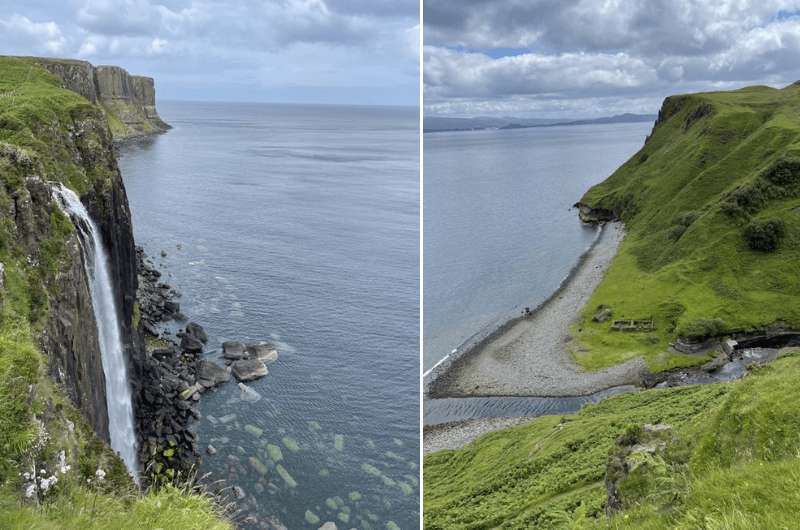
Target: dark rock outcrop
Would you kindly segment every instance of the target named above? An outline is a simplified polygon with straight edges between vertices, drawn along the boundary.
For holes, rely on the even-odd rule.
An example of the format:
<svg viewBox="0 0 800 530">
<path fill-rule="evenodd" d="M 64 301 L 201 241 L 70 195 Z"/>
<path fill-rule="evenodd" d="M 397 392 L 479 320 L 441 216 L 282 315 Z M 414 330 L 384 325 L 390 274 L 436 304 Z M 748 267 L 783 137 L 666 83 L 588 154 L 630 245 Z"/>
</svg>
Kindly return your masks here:
<svg viewBox="0 0 800 530">
<path fill-rule="evenodd" d="M 252 359 L 234 361 L 231 366 L 233 375 L 235 376 L 238 381 L 243 382 L 254 380 L 266 376 L 268 371 L 264 363 L 258 360 Z"/>
<path fill-rule="evenodd" d="M 596 224 L 619 220 L 618 216 L 613 211 L 603 208 L 596 208 L 580 202 L 579 202 L 574 205 L 579 211 L 579 219 L 585 223 Z"/>
<path fill-rule="evenodd" d="M 148 77 L 131 75 L 125 70 L 117 66 L 94 66 L 85 61 L 42 58 L 35 58 L 36 62 L 62 81 L 63 87 L 78 93 L 91 102 L 99 104 L 119 122 L 118 126 L 112 127 L 115 139 L 120 140 L 164 131 L 170 128 L 159 116 L 156 108 L 154 79 Z"/>
</svg>

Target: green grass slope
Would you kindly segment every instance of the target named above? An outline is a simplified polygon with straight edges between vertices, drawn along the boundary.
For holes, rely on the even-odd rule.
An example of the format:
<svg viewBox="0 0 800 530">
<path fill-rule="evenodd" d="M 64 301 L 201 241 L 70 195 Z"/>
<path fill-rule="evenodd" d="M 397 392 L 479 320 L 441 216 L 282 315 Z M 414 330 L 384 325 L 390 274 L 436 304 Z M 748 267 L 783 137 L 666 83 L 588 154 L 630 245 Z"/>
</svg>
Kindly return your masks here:
<svg viewBox="0 0 800 530">
<path fill-rule="evenodd" d="M 791 354 L 735 383 L 653 390 L 615 397 L 570 416 L 544 416 L 522 426 L 485 435 L 460 450 L 436 452 L 424 459 L 424 523 L 427 530 L 565 528 L 686 529 L 795 529 L 800 516 L 800 411 L 796 405 L 796 382 L 800 369 L 800 356 Z M 606 491 L 604 483 L 607 463 L 621 436 L 644 424 L 671 424 L 675 440 L 653 471 L 653 480 L 632 484 L 625 509 L 611 517 L 605 515 Z"/>
<path fill-rule="evenodd" d="M 590 207 L 610 209 L 625 222 L 628 234 L 608 273 L 585 308 L 580 323 L 575 326 L 574 356 L 587 369 L 598 369 L 642 355 L 654 371 L 706 360 L 668 352 L 668 344 L 679 336 L 696 339 L 777 326 L 800 329 L 800 193 L 800 83 L 780 89 L 754 87 L 728 92 L 703 93 L 666 98 L 654 131 L 641 150 L 602 183 L 592 188 L 580 201 Z M 653 332 L 625 333 L 611 331 L 609 322 L 593 323 L 591 317 L 601 303 L 612 308 L 614 318 L 653 318 L 656 328 Z"/>
<path fill-rule="evenodd" d="M 64 136 L 80 133 L 69 128 L 85 119 L 103 119 L 103 112 L 73 92 L 61 89 L 55 78 L 26 59 L 0 57 L 0 245 L 0 261 L 3 271 L 0 287 L 0 528 L 25 529 L 119 528 L 222 529 L 231 528 L 208 497 L 166 486 L 143 496 L 136 493 L 120 459 L 95 436 L 87 423 L 57 385 L 46 374 L 46 360 L 37 347 L 36 339 L 48 310 L 48 292 L 58 288 L 57 273 L 65 239 L 74 228 L 58 210 L 51 211 L 49 237 L 41 247 L 36 259 L 30 259 L 15 237 L 15 222 L 4 213 L 12 211 L 13 194 L 31 171 L 50 180 L 59 180 L 81 193 L 109 176 L 110 167 L 77 163 L 65 147 Z M 46 493 L 25 498 L 26 480 L 22 473 L 43 470 L 59 479 Z M 90 150 L 96 139 L 88 135 L 83 145 Z M 98 468 L 107 474 L 101 482 L 96 478 Z"/>
</svg>

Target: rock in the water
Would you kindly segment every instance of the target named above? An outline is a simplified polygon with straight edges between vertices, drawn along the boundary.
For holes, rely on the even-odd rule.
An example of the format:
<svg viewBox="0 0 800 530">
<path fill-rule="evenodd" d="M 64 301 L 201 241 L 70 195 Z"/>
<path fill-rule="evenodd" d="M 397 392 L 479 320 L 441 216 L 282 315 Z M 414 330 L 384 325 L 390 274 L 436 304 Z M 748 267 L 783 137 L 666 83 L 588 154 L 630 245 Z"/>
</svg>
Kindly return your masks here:
<svg viewBox="0 0 800 530">
<path fill-rule="evenodd" d="M 181 339 L 180 347 L 184 352 L 193 353 L 199 353 L 203 351 L 203 343 L 198 339 L 188 334 L 184 334 Z"/>
<path fill-rule="evenodd" d="M 170 300 L 164 301 L 164 309 L 166 313 L 170 314 L 174 314 L 180 312 L 180 303 Z"/>
<path fill-rule="evenodd" d="M 323 524 L 319 529 L 320 530 L 337 530 L 337 526 L 334 522 L 328 521 Z"/>
<path fill-rule="evenodd" d="M 244 359 L 248 356 L 245 347 L 245 346 L 242 342 L 234 341 L 227 341 L 222 344 L 223 350 L 223 356 L 225 359 L 236 360 Z"/>
<path fill-rule="evenodd" d="M 236 414 L 230 413 L 218 418 L 218 421 L 224 425 L 233 421 L 237 418 Z"/>
<path fill-rule="evenodd" d="M 242 488 L 238 486 L 234 486 L 233 489 L 235 495 L 238 500 L 244 499 L 246 495 L 243 489 Z"/>
<path fill-rule="evenodd" d="M 244 382 L 254 380 L 266 376 L 268 371 L 264 363 L 258 360 L 237 360 L 231 365 L 233 374 L 239 382 Z"/>
<path fill-rule="evenodd" d="M 243 383 L 238 383 L 241 392 L 240 396 L 243 401 L 250 402 L 255 402 L 259 401 L 262 397 L 259 393 L 254 390 Z"/>
<path fill-rule="evenodd" d="M 213 445 L 209 444 L 206 450 L 207 454 L 209 455 L 213 455 L 217 453 L 217 450 Z"/>
<path fill-rule="evenodd" d="M 180 398 L 184 400 L 190 399 L 194 394 L 203 390 L 202 386 L 198 384 L 195 384 L 183 390 L 180 394 Z"/>
<path fill-rule="evenodd" d="M 230 379 L 230 373 L 224 368 L 210 361 L 202 360 L 199 364 L 197 375 L 200 382 L 204 386 L 206 386 L 205 382 L 210 382 L 212 387 L 226 382 Z"/>
<path fill-rule="evenodd" d="M 724 352 L 729 358 L 732 357 L 735 350 L 738 345 L 737 341 L 730 339 L 728 339 L 722 342 L 722 348 Z"/>
<path fill-rule="evenodd" d="M 206 332 L 203 327 L 198 324 L 194 322 L 190 322 L 185 326 L 185 331 L 186 335 L 192 336 L 204 344 L 208 342 L 208 337 Z"/>
<path fill-rule="evenodd" d="M 145 332 L 150 335 L 156 337 L 160 337 L 160 332 L 157 327 L 153 324 L 147 321 L 142 321 L 142 327 Z"/>
<path fill-rule="evenodd" d="M 267 364 L 271 363 L 277 360 L 278 356 L 277 350 L 272 343 L 264 341 L 259 341 L 259 342 L 248 344 L 246 348 L 249 359 L 256 359 Z"/>
</svg>

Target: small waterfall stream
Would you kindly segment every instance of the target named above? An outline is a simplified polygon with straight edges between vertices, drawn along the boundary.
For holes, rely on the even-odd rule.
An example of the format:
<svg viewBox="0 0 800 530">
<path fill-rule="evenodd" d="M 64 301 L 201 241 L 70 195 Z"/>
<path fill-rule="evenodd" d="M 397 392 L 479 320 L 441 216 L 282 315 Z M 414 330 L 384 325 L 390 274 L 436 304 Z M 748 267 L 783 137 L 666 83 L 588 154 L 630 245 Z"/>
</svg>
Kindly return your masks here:
<svg viewBox="0 0 800 530">
<path fill-rule="evenodd" d="M 53 188 L 64 209 L 71 217 L 80 234 L 91 295 L 99 342 L 103 369 L 105 377 L 110 440 L 112 448 L 120 455 L 137 484 L 139 480 L 135 432 L 133 424 L 133 415 L 131 395 L 121 337 L 118 312 L 111 281 L 108 256 L 100 236 L 100 231 L 75 193 L 62 185 Z"/>
</svg>

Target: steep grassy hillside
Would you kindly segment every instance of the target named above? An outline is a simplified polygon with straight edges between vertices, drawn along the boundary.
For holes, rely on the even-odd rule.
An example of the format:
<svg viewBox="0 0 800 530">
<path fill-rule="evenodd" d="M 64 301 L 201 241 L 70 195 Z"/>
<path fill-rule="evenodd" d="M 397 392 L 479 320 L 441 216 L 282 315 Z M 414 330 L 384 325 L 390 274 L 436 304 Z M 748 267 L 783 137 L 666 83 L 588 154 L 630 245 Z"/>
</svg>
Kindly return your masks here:
<svg viewBox="0 0 800 530">
<path fill-rule="evenodd" d="M 96 437 L 86 417 L 67 397 L 66 383 L 51 380 L 53 358 L 46 357 L 39 347 L 56 337 L 56 326 L 74 328 L 68 317 L 82 316 L 73 300 L 78 289 L 68 282 L 82 269 L 72 225 L 50 199 L 43 181 L 58 181 L 81 193 L 91 192 L 97 195 L 112 187 L 116 169 L 110 147 L 110 135 L 103 111 L 75 93 L 61 88 L 58 80 L 31 60 L 0 57 L 0 528 L 186 528 L 229 528 L 209 499 L 166 486 L 143 497 L 136 493 L 120 459 Z M 46 485 L 34 486 L 30 474 L 47 480 Z M 68 353 L 74 360 L 87 353 L 76 348 Z M 58 308 L 64 319 L 47 318 Z M 101 389 L 92 388 L 93 394 L 102 395 Z"/>
<path fill-rule="evenodd" d="M 580 203 L 604 215 L 610 211 L 625 222 L 628 234 L 608 273 L 584 311 L 582 320 L 575 328 L 574 354 L 579 363 L 592 370 L 643 355 L 652 369 L 703 362 L 706 358 L 668 353 L 668 343 L 679 337 L 697 340 L 707 337 L 774 327 L 800 329 L 800 203 L 800 83 L 779 90 L 767 87 L 751 87 L 735 91 L 674 96 L 666 99 L 655 128 L 642 149 L 602 183 L 590 189 Z M 656 327 L 653 332 L 612 332 L 610 322 L 596 323 L 591 318 L 601 304 L 611 307 L 614 318 L 653 319 Z"/>
<path fill-rule="evenodd" d="M 800 410 L 796 405 L 796 382 L 800 369 L 800 356 L 796 351 L 735 383 L 653 390 L 615 397 L 570 416 L 546 416 L 524 425 L 486 435 L 460 450 L 430 454 L 424 459 L 424 517 L 427 530 L 564 528 L 687 529 L 795 529 L 800 516 Z M 663 449 L 637 452 L 638 460 L 628 459 L 632 474 L 618 483 L 622 507 L 609 518 L 606 514 L 606 478 L 616 476 L 609 464 L 622 447 L 643 447 L 643 424 L 669 424 Z"/>
</svg>

